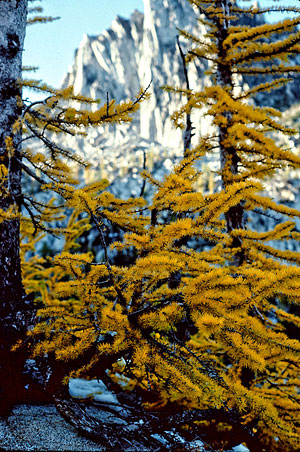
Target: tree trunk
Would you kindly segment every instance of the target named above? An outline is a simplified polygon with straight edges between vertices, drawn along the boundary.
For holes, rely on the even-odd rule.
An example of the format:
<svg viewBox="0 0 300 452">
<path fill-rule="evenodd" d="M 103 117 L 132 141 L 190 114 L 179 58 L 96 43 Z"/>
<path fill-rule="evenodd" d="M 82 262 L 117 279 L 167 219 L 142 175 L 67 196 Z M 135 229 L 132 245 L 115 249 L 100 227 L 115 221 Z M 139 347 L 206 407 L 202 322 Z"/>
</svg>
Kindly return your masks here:
<svg viewBox="0 0 300 452">
<path fill-rule="evenodd" d="M 231 94 L 233 89 L 233 78 L 230 66 L 226 62 L 226 49 L 223 44 L 228 35 L 229 20 L 225 18 L 230 16 L 230 0 L 219 0 L 217 5 L 223 12 L 224 17 L 216 17 L 215 20 L 218 31 L 217 36 L 218 55 L 219 61 L 217 65 L 217 83 L 222 87 L 227 89 Z M 223 188 L 225 188 L 232 183 L 232 176 L 238 174 L 238 170 L 239 157 L 235 148 L 225 144 L 229 137 L 228 132 L 232 118 L 232 113 L 229 111 L 223 113 L 227 120 L 226 127 L 219 126 L 219 133 L 220 158 Z M 243 229 L 245 226 L 244 211 L 243 202 L 231 207 L 225 214 L 227 229 L 228 234 L 235 229 Z M 238 266 L 242 264 L 244 260 L 243 250 L 234 253 L 234 265 Z M 234 238 L 232 245 L 233 248 L 240 248 L 242 244 L 240 238 Z"/>
<path fill-rule="evenodd" d="M 21 190 L 21 170 L 19 162 L 21 153 L 21 130 L 15 130 L 14 126 L 21 113 L 21 87 L 20 82 L 22 74 L 22 54 L 25 36 L 28 0 L 1 0 L 0 5 L 0 160 L 0 164 L 4 165 L 8 171 L 6 179 L 0 185 L 0 213 L 9 211 L 13 207 L 16 212 L 20 212 Z M 25 359 L 24 350 L 20 349 L 13 354 L 10 348 L 20 339 L 24 338 L 30 316 L 31 303 L 26 298 L 22 283 L 20 261 L 20 241 L 19 237 L 20 227 L 19 218 L 0 222 L 0 414 L 7 414 L 12 405 L 19 399 L 22 388 L 22 371 Z M 12 146 L 8 147 L 8 139 L 11 140 Z"/>
</svg>

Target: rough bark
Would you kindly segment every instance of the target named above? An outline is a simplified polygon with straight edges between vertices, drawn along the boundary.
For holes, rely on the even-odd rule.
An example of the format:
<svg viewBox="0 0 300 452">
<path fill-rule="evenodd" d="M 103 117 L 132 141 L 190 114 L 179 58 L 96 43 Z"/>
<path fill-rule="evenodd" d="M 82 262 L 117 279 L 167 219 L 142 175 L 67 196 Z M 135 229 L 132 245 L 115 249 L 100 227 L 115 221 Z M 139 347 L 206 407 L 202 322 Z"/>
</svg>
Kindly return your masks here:
<svg viewBox="0 0 300 452">
<path fill-rule="evenodd" d="M 0 159 L 0 163 L 5 165 L 8 171 L 8 175 L 5 181 L 1 186 L 0 199 L 0 209 L 7 212 L 12 206 L 18 211 L 20 210 L 21 192 L 21 170 L 19 161 L 21 153 L 21 131 L 12 130 L 16 121 L 21 113 L 21 89 L 20 84 L 22 65 L 22 54 L 26 28 L 27 6 L 28 0 L 1 0 L 0 5 Z M 0 223 L 0 414 L 6 414 L 15 401 L 19 400 L 22 389 L 22 371 L 25 359 L 24 350 L 20 349 L 12 355 L 11 347 L 17 340 L 23 338 L 29 322 L 31 305 L 30 301 L 26 297 L 22 285 L 20 261 L 20 249 L 19 236 L 20 226 L 18 218 Z M 8 152 L 6 141 L 8 137 L 12 139 L 14 151 Z"/>
<path fill-rule="evenodd" d="M 223 10 L 224 18 L 216 17 L 215 21 L 217 28 L 218 61 L 217 68 L 217 83 L 231 93 L 233 89 L 233 76 L 229 65 L 222 62 L 226 61 L 226 49 L 223 44 L 228 35 L 229 20 L 225 18 L 230 16 L 230 0 L 219 0 L 217 6 Z M 223 127 L 219 126 L 219 136 L 220 158 L 223 188 L 226 188 L 232 181 L 232 176 L 238 174 L 239 157 L 235 148 L 224 145 L 228 138 L 228 128 L 232 119 L 232 115 L 230 111 L 223 113 L 227 120 L 227 125 Z M 245 228 L 244 209 L 242 201 L 229 209 L 225 214 L 228 234 L 235 229 L 241 229 Z M 237 266 L 241 265 L 244 260 L 244 256 L 242 251 L 238 251 L 234 257 L 234 264 Z M 232 244 L 233 248 L 240 248 L 242 244 L 240 238 L 235 238 Z"/>
</svg>

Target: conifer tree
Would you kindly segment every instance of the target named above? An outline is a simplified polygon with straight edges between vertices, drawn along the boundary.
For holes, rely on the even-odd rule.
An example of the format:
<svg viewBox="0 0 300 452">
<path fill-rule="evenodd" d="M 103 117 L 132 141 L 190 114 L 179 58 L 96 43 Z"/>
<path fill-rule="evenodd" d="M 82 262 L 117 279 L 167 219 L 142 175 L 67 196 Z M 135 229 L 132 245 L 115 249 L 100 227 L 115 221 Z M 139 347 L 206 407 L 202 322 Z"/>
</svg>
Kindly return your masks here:
<svg viewBox="0 0 300 452">
<path fill-rule="evenodd" d="M 0 379 L 1 383 L 0 396 L 0 413 L 4 404 L 5 393 L 8 391 L 7 382 L 15 387 L 17 392 L 20 385 L 14 377 L 20 375 L 23 362 L 19 365 L 17 358 L 14 363 L 14 369 L 10 364 L 9 349 L 20 333 L 24 335 L 26 331 L 28 322 L 24 312 L 27 300 L 21 283 L 21 275 L 19 251 L 19 221 L 17 212 L 21 193 L 21 171 L 20 164 L 16 157 L 20 154 L 20 141 L 21 135 L 20 130 L 13 132 L 14 124 L 20 114 L 20 100 L 21 92 L 18 81 L 21 77 L 21 57 L 25 34 L 27 1 L 22 0 L 17 2 L 3 1 L 0 5 L 1 29 L 0 85 L 1 89 L 0 99 L 1 103 L 0 126 L 1 131 L 0 148 L 1 197 L 0 202 L 0 327 Z M 14 155 L 11 151 L 14 147 Z M 6 219 L 9 214 L 10 220 Z"/>
<path fill-rule="evenodd" d="M 196 108 L 205 108 L 216 129 L 215 136 L 203 136 L 195 149 L 185 149 L 185 157 L 163 181 L 157 181 L 146 171 L 143 176 L 158 189 L 149 205 L 142 199 L 119 200 L 105 190 L 105 182 L 98 182 L 77 190 L 69 184 L 51 183 L 51 188 L 63 198 L 72 212 L 66 232 L 65 250 L 55 258 L 51 267 L 40 260 L 24 261 L 24 280 L 28 293 L 34 293 L 44 304 L 38 313 L 40 320 L 31 336 L 39 339 L 34 352 L 38 356 L 53 355 L 61 364 L 61 376 L 67 384 L 69 377 L 81 376 L 99 378 L 118 395 L 119 401 L 134 410 L 131 420 L 145 419 L 137 434 L 148 439 L 153 432 L 162 434 L 172 426 L 184 425 L 181 434 L 187 438 L 200 433 L 204 439 L 211 433 L 218 447 L 229 447 L 243 441 L 251 450 L 277 452 L 299 450 L 299 341 L 289 335 L 288 323 L 299 329 L 299 318 L 290 312 L 288 304 L 299 305 L 300 287 L 299 253 L 271 245 L 300 239 L 294 223 L 300 212 L 270 199 L 264 190 L 264 184 L 280 167 L 300 168 L 300 158 L 289 150 L 280 148 L 274 138 L 275 134 L 292 134 L 296 132 L 282 125 L 281 113 L 272 108 L 258 107 L 247 100 L 259 92 L 278 88 L 288 82 L 291 75 L 300 72 L 300 68 L 288 59 L 299 52 L 299 17 L 274 24 L 244 26 L 237 20 L 245 14 L 261 14 L 264 10 L 257 8 L 246 9 L 226 0 L 189 0 L 199 12 L 199 20 L 205 22 L 208 32 L 205 38 L 180 31 L 192 44 L 186 62 L 205 57 L 211 64 L 212 85 L 201 91 L 176 88 L 188 101 L 174 116 L 175 125 L 183 127 L 184 117 Z M 89 430 L 94 438 L 115 447 L 119 445 L 112 429 L 88 418 L 72 401 L 67 402 L 63 390 L 55 397 L 60 411 L 83 432 Z M 194 165 L 203 155 L 220 151 L 221 191 L 209 194 L 197 191 L 198 171 Z M 103 234 L 108 221 L 126 231 L 123 241 L 112 246 L 120 251 L 134 248 L 136 258 L 130 267 L 113 265 Z M 90 227 L 91 221 L 96 227 L 102 242 L 104 261 L 96 262 L 91 252 L 81 253 L 78 240 L 82 231 Z M 251 229 L 250 212 L 257 215 L 274 211 L 283 220 L 263 233 Z M 237 76 L 253 76 L 254 85 L 241 91 L 236 89 Z M 122 427 L 127 441 L 138 435 Z M 276 7 L 270 9 L 299 12 L 297 8 Z M 273 76 L 261 82 L 257 76 Z M 199 247 L 204 239 L 207 247 Z"/>
<path fill-rule="evenodd" d="M 44 202 L 22 189 L 22 174 L 27 177 L 27 187 L 33 181 L 46 192 L 53 186 L 73 186 L 78 183 L 75 164 L 87 166 L 89 165 L 71 151 L 62 147 L 53 139 L 54 135 L 62 136 L 66 134 L 83 134 L 86 127 L 96 127 L 100 124 L 131 121 L 130 115 L 138 109 L 140 101 L 147 95 L 142 90 L 137 99 L 117 105 L 113 100 L 100 106 L 99 101 L 75 95 L 72 87 L 62 90 L 58 90 L 36 80 L 26 79 L 22 80 L 22 55 L 26 24 L 52 21 L 54 18 L 41 16 L 42 7 L 28 7 L 28 0 L 12 1 L 7 0 L 0 3 L 1 30 L 0 77 L 0 100 L 1 104 L 0 125 L 0 269 L 0 414 L 7 415 L 14 403 L 27 400 L 24 377 L 24 364 L 29 355 L 27 344 L 12 351 L 12 347 L 18 343 L 23 343 L 28 329 L 33 327 L 35 320 L 35 309 L 32 296 L 26 295 L 22 281 L 20 253 L 20 228 L 28 241 L 24 247 L 30 250 L 30 243 L 39 232 L 61 234 L 61 229 L 52 227 L 64 218 L 63 206 L 58 207 L 58 199 Z M 25 86 L 45 94 L 45 100 L 32 102 L 22 100 L 22 89 Z M 28 10 L 30 14 L 26 23 Z"/>
</svg>

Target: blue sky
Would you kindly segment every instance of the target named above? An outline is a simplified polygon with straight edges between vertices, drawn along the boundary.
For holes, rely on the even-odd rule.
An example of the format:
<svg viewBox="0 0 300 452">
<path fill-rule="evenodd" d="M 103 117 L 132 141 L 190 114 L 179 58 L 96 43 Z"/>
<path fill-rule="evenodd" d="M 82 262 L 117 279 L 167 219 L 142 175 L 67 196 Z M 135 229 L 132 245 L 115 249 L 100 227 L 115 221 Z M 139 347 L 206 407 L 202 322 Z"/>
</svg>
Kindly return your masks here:
<svg viewBox="0 0 300 452">
<path fill-rule="evenodd" d="M 37 24 L 28 27 L 25 43 L 24 60 L 24 65 L 40 66 L 40 69 L 34 74 L 30 73 L 29 77 L 40 79 L 57 88 L 68 67 L 73 62 L 74 52 L 80 42 L 84 33 L 92 35 L 97 35 L 109 27 L 112 21 L 117 14 L 128 18 L 133 10 L 136 9 L 143 11 L 143 0 L 43 0 L 42 2 L 36 1 L 30 5 L 36 5 L 40 4 L 43 6 L 45 15 L 56 16 L 60 16 L 61 19 L 52 23 L 44 24 Z M 281 1 L 275 2 L 265 0 L 261 0 L 259 5 L 268 4 L 268 6 L 281 4 Z M 300 6 L 298 0 L 287 0 L 287 4 Z"/>
<path fill-rule="evenodd" d="M 23 65 L 37 66 L 41 67 L 37 72 L 25 74 L 29 77 L 33 77 L 37 79 L 41 79 L 54 87 L 58 87 L 60 81 L 66 72 L 69 65 L 73 62 L 74 52 L 81 40 L 84 33 L 92 35 L 97 35 L 109 27 L 112 21 L 117 14 L 128 18 L 135 8 L 143 12 L 143 0 L 44 0 L 41 2 L 38 1 L 31 3 L 31 7 L 41 5 L 44 9 L 44 15 L 51 16 L 60 16 L 61 20 L 46 24 L 37 24 L 29 26 L 27 30 L 24 48 Z"/>
</svg>

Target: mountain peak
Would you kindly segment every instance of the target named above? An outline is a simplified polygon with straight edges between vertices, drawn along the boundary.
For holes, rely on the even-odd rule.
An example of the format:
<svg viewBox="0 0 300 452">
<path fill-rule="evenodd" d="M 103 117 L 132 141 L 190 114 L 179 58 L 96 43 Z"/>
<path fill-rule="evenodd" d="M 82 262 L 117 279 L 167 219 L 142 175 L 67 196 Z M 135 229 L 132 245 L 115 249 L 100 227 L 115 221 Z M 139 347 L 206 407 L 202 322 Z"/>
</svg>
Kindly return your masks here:
<svg viewBox="0 0 300 452">
<path fill-rule="evenodd" d="M 128 98 L 134 98 L 138 92 L 141 86 L 146 87 L 152 79 L 151 91 L 152 95 L 151 99 L 147 104 L 142 106 L 138 128 L 143 138 L 164 143 L 174 143 L 178 145 L 179 133 L 173 130 L 170 120 L 171 108 L 175 108 L 176 104 L 170 100 L 170 95 L 161 91 L 160 86 L 167 84 L 178 84 L 184 82 L 180 58 L 176 45 L 176 37 L 179 28 L 188 28 L 190 32 L 196 26 L 196 17 L 192 7 L 186 0 L 144 0 L 144 14 L 135 9 L 128 20 L 118 15 L 114 20 L 110 28 L 97 37 L 84 37 L 78 49 L 72 69 L 67 75 L 64 81 L 64 85 L 73 84 L 76 92 L 95 98 L 106 99 L 107 94 L 119 102 Z M 159 112 L 161 105 L 166 105 L 162 116 Z"/>
<path fill-rule="evenodd" d="M 84 36 L 76 53 L 74 63 L 64 80 L 63 86 L 73 85 L 76 92 L 106 102 L 107 95 L 118 102 L 128 99 L 134 99 L 141 87 L 146 87 L 152 79 L 150 90 L 151 96 L 149 101 L 142 103 L 140 110 L 135 115 L 131 124 L 105 127 L 90 132 L 84 144 L 74 139 L 70 145 L 76 150 L 84 153 L 85 157 L 99 165 L 99 161 L 106 162 L 101 175 L 107 177 L 104 173 L 110 167 L 115 167 L 120 176 L 131 167 L 136 167 L 138 173 L 141 169 L 142 161 L 139 152 L 148 149 L 148 154 L 157 150 L 160 159 L 164 155 L 169 159 L 182 154 L 182 131 L 174 128 L 170 118 L 173 112 L 180 107 L 181 98 L 160 89 L 163 85 L 185 86 L 185 81 L 182 63 L 176 42 L 176 37 L 179 28 L 198 35 L 206 36 L 206 29 L 196 18 L 196 13 L 188 0 L 144 0 L 144 14 L 135 9 L 128 20 L 118 15 L 113 21 L 110 28 L 97 36 Z M 300 96 L 300 88 L 296 81 L 281 92 L 275 91 L 271 98 L 259 97 L 259 102 L 269 104 L 270 99 L 277 108 L 283 104 L 290 107 Z M 207 62 L 198 60 L 196 64 L 189 66 L 189 79 L 191 88 L 199 90 L 212 83 L 206 74 Z M 207 133 L 211 126 L 208 117 L 198 110 L 192 118 L 198 135 L 193 138 L 196 144 L 200 134 Z M 251 23 L 252 17 L 245 16 L 245 23 Z M 186 52 L 186 45 L 182 39 L 182 47 Z"/>
</svg>

